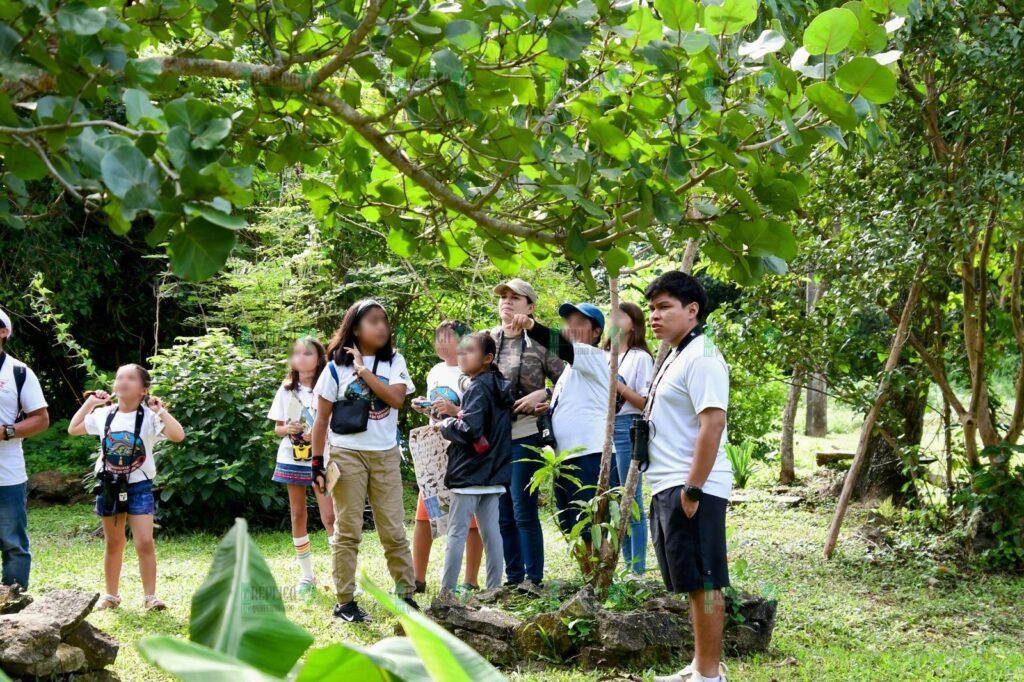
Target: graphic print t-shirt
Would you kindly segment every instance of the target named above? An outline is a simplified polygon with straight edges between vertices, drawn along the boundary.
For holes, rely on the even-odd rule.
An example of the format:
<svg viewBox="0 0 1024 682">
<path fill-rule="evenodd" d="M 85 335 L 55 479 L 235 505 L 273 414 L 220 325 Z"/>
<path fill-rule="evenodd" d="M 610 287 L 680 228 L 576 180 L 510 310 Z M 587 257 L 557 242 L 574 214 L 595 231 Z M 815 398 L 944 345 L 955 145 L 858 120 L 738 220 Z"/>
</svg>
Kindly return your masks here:
<svg viewBox="0 0 1024 682">
<path fill-rule="evenodd" d="M 149 407 L 144 407 L 144 416 L 139 438 L 141 443 L 135 441 L 136 410 L 121 413 L 116 405 L 107 405 L 96 409 L 85 418 L 84 423 L 87 433 L 101 437 L 101 447 L 94 469 L 98 474 L 103 468 L 103 441 L 106 440 L 107 462 L 107 470 L 117 474 L 129 474 L 129 484 L 156 478 L 156 470 L 153 452 L 156 444 L 165 438 L 163 421 Z M 111 410 L 117 411 L 108 434 L 105 433 L 106 419 Z"/>
<path fill-rule="evenodd" d="M 307 442 L 311 441 L 311 429 L 316 417 L 316 410 L 317 402 L 314 398 L 313 389 L 300 384 L 296 390 L 292 391 L 287 390 L 283 385 L 279 387 L 267 416 L 269 419 L 291 423 L 296 422 L 303 424 Z M 311 460 L 295 460 L 292 442 L 288 435 L 281 439 L 277 453 L 276 462 L 311 467 Z"/>
<path fill-rule="evenodd" d="M 427 378 L 427 399 L 433 402 L 441 397 L 450 401 L 460 408 L 464 388 L 468 383 L 468 377 L 465 376 L 457 365 L 453 366 L 448 365 L 444 362 L 439 362 L 429 372 Z M 430 419 L 431 423 L 439 422 L 432 414 Z"/>
<path fill-rule="evenodd" d="M 364 381 L 356 377 L 352 366 L 333 365 L 338 376 L 338 382 L 334 378 L 329 364 L 322 372 L 313 390 L 315 395 L 333 403 L 345 399 L 366 399 L 371 402 L 367 430 L 361 433 L 340 435 L 333 432 L 329 433 L 330 446 L 354 450 L 379 451 L 389 450 L 397 445 L 397 432 L 398 412 L 371 391 Z M 396 352 L 391 362 L 378 362 L 376 376 L 386 385 L 405 384 L 407 396 L 414 392 L 415 388 L 402 355 Z M 363 356 L 363 364 L 372 371 L 375 357 Z"/>
</svg>

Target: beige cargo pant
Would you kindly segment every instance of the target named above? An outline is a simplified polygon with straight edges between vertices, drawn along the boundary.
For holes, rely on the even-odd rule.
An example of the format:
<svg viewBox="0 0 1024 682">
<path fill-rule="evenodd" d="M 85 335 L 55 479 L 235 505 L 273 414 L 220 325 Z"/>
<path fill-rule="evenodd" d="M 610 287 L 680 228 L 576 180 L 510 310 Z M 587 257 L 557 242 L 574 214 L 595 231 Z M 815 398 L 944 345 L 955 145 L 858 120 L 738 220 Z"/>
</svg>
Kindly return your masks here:
<svg viewBox="0 0 1024 682">
<path fill-rule="evenodd" d="M 413 565 L 404 522 L 403 490 L 400 469 L 401 454 L 397 446 L 389 450 L 379 451 L 361 451 L 332 447 L 330 451 L 331 466 L 338 466 L 339 476 L 332 492 L 335 512 L 335 531 L 332 548 L 333 574 L 338 604 L 345 604 L 354 598 L 357 556 L 362 534 L 364 506 L 368 496 L 378 534 L 398 596 L 411 595 L 415 589 Z"/>
</svg>

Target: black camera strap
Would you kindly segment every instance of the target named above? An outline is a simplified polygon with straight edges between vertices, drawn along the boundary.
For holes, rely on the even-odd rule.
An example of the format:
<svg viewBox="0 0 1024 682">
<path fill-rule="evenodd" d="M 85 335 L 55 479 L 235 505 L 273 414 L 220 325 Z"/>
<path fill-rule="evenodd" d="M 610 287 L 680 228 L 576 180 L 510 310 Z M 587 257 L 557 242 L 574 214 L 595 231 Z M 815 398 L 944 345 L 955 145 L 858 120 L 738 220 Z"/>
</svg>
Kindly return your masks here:
<svg viewBox="0 0 1024 682">
<path fill-rule="evenodd" d="M 703 328 L 699 325 L 686 335 L 676 348 L 673 356 L 664 362 L 653 382 L 646 398 L 643 413 L 643 419 L 649 420 L 657 388 L 673 362 L 680 357 L 684 349 L 694 340 L 703 334 Z"/>
<path fill-rule="evenodd" d="M 141 442 L 141 432 L 145 416 L 143 404 L 141 402 L 136 412 L 133 442 L 131 456 L 131 462 L 135 461 L 137 454 L 138 447 Z M 101 447 L 103 455 L 102 462 L 104 472 L 107 467 L 107 442 L 109 438 L 113 421 L 119 411 L 116 405 L 111 408 L 108 414 L 105 421 L 104 435 L 101 441 Z"/>
<path fill-rule="evenodd" d="M 525 354 L 527 346 L 527 333 L 523 331 L 520 337 L 520 353 L 518 362 L 514 365 L 515 373 L 515 377 L 512 382 L 515 389 L 515 395 L 519 395 L 521 391 L 521 382 L 522 359 Z M 494 363 L 499 364 L 502 349 L 505 338 L 504 328 L 499 331 L 497 343 L 497 351 Z"/>
</svg>

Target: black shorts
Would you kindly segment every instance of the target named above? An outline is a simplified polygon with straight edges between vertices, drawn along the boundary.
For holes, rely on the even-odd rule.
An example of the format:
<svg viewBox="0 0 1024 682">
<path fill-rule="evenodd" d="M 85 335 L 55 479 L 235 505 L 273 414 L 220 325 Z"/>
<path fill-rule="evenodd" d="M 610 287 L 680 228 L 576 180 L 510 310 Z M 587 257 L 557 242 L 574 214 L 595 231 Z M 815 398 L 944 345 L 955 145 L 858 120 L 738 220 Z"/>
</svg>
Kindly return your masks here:
<svg viewBox="0 0 1024 682">
<path fill-rule="evenodd" d="M 726 540 L 726 511 L 728 500 L 704 493 L 694 517 L 688 519 L 682 511 L 680 496 L 683 486 L 676 486 L 653 495 L 650 510 L 650 524 L 652 540 L 664 583 L 669 591 L 679 593 L 719 589 L 729 586 Z"/>
</svg>

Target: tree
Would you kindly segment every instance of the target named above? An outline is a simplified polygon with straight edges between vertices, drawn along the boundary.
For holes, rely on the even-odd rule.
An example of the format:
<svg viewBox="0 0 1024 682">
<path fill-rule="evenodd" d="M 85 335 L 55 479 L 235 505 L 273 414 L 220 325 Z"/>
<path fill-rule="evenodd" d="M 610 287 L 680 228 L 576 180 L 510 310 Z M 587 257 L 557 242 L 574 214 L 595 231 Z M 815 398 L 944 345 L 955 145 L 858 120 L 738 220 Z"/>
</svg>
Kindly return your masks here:
<svg viewBox="0 0 1024 682">
<path fill-rule="evenodd" d="M 904 0 L 869 0 L 820 13 L 798 39 L 758 14 L 757 0 L 731 0 L 707 6 L 694 0 L 656 0 L 652 5 L 536 0 L 521 4 L 474 1 L 458 5 L 346 0 L 318 5 L 271 0 L 252 4 L 205 0 L 170 3 L 16 0 L 0 8 L 0 141 L 6 195 L 0 214 L 7 224 L 19 228 L 33 208 L 32 181 L 48 176 L 121 235 L 138 223 L 152 245 L 165 243 L 175 274 L 201 280 L 221 268 L 247 221 L 254 177 L 295 164 L 327 174 L 304 181 L 304 195 L 324 226 L 358 214 L 387 230 L 388 244 L 396 254 L 437 253 L 456 266 L 478 247 L 506 274 L 559 253 L 586 267 L 601 261 L 612 275 L 631 262 L 630 244 L 643 242 L 661 254 L 672 242 L 703 234 L 705 255 L 743 282 L 783 269 L 796 250 L 789 223 L 807 183 L 804 170 L 822 144 L 859 134 L 884 135 L 881 106 L 895 95 L 894 54 L 883 52 L 908 3 Z"/>
</svg>

